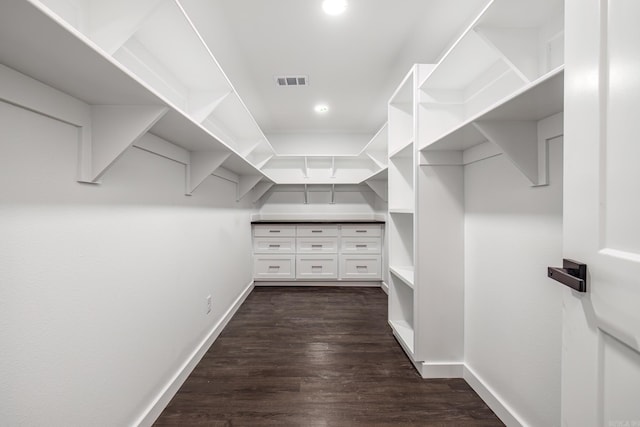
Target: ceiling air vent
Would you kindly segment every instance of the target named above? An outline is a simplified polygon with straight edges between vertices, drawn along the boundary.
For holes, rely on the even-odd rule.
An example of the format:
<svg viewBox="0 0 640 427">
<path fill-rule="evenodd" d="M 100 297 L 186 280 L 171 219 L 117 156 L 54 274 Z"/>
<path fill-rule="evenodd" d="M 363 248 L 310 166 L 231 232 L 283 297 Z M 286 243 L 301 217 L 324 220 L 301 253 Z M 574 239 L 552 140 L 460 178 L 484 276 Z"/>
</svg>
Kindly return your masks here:
<svg viewBox="0 0 640 427">
<path fill-rule="evenodd" d="M 279 76 L 275 77 L 276 85 L 280 87 L 293 86 L 308 86 L 308 77 L 299 75 L 297 76 Z"/>
</svg>

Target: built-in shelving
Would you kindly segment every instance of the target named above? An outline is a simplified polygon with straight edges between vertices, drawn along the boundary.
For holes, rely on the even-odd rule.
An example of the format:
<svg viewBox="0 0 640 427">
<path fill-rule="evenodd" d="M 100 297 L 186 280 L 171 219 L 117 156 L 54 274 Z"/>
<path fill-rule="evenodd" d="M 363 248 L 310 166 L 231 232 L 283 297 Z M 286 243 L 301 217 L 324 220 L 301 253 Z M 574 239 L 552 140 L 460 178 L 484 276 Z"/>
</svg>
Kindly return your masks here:
<svg viewBox="0 0 640 427">
<path fill-rule="evenodd" d="M 262 169 L 273 179 L 280 184 L 357 184 L 369 181 L 379 181 L 386 180 L 385 172 L 387 168 L 387 130 L 386 123 L 357 154 L 315 154 L 311 155 L 283 154 L 277 154 L 267 159 Z M 379 195 L 383 196 L 381 183 L 373 183 L 381 191 Z"/>
<path fill-rule="evenodd" d="M 89 112 L 69 122 L 80 128 L 83 147 L 79 175 L 79 181 L 97 182 L 103 174 L 129 147 L 139 144 L 149 151 L 159 150 L 158 154 L 186 163 L 201 156 L 207 158 L 192 168 L 199 172 L 191 177 L 199 181 L 199 175 L 218 173 L 239 183 L 241 176 L 258 176 L 267 181 L 271 180 L 257 167 L 263 158 L 250 158 L 253 146 L 240 147 L 235 141 L 213 133 L 200 125 L 200 121 L 219 107 L 221 100 L 233 93 L 234 89 L 176 1 L 158 0 L 129 4 L 118 2 L 105 2 L 89 10 L 89 2 L 70 2 L 77 13 L 68 15 L 60 2 L 7 0 L 0 21 L 0 61 L 8 67 L 76 99 L 78 108 Z M 18 104 L 54 117 L 62 107 L 31 99 L 24 95 Z M 153 135 L 157 140 L 140 141 L 147 134 Z M 243 114 L 257 128 L 246 108 Z M 187 184 L 187 194 L 195 188 L 192 182 Z M 254 146 L 266 139 L 263 135 L 254 142 Z M 167 144 L 174 145 L 175 149 L 167 148 Z"/>
<path fill-rule="evenodd" d="M 414 284 L 414 271 L 413 267 L 408 267 L 390 266 L 390 272 L 400 279 L 409 287 L 413 288 Z"/>
<path fill-rule="evenodd" d="M 545 185 L 547 178 L 546 164 L 548 140 L 561 135 L 563 102 L 563 0 L 492 0 L 443 55 L 435 66 L 414 66 L 403 80 L 389 102 L 389 161 L 388 165 L 389 187 L 389 322 L 398 340 L 423 376 L 461 376 L 464 345 L 464 329 L 457 313 L 464 313 L 465 203 L 465 165 L 503 154 L 535 185 Z"/>
</svg>

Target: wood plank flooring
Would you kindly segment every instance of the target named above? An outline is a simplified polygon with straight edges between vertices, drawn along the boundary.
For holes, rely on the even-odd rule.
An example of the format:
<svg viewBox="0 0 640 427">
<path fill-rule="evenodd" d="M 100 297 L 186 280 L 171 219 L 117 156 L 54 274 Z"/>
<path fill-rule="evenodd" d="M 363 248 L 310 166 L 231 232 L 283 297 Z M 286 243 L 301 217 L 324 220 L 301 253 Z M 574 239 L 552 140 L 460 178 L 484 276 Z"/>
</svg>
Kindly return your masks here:
<svg viewBox="0 0 640 427">
<path fill-rule="evenodd" d="M 501 422 L 463 380 L 422 380 L 394 338 L 387 323 L 387 295 L 379 288 L 299 287 L 259 287 L 254 290 L 155 423 L 159 426 L 368 426 L 503 426 Z"/>
</svg>

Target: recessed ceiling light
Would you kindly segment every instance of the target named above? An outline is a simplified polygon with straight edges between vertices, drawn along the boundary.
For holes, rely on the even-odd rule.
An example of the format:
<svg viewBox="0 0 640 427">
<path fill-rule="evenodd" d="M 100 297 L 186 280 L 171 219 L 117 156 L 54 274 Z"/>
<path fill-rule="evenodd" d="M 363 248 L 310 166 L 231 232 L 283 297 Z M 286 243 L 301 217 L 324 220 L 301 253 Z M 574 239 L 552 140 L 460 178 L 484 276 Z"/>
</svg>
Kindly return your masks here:
<svg viewBox="0 0 640 427">
<path fill-rule="evenodd" d="M 323 104 L 319 104 L 314 107 L 315 112 L 320 113 L 324 113 L 328 112 L 329 108 L 327 105 Z"/>
<path fill-rule="evenodd" d="M 339 15 L 345 12 L 347 5 L 347 0 L 323 0 L 322 7 L 325 13 L 329 15 Z"/>
</svg>

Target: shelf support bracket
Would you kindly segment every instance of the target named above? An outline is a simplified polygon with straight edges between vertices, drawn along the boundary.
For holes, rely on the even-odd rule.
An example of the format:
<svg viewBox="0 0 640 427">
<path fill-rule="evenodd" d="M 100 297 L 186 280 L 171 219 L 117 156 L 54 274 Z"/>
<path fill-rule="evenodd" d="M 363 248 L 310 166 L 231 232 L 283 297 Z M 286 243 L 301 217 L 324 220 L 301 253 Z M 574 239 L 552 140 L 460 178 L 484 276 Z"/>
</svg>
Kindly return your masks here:
<svg viewBox="0 0 640 427">
<path fill-rule="evenodd" d="M 237 201 L 239 201 L 261 181 L 263 177 L 260 175 L 255 176 L 253 175 L 241 175 L 239 181 L 236 186 L 237 192 Z"/>
<path fill-rule="evenodd" d="M 186 195 L 190 196 L 201 183 L 209 176 L 214 173 L 231 154 L 227 152 L 216 152 L 198 151 L 198 152 L 189 152 L 189 163 L 186 168 Z"/>
<path fill-rule="evenodd" d="M 364 183 L 370 187 L 379 198 L 388 203 L 388 188 L 387 181 L 377 180 L 368 180 Z"/>
<path fill-rule="evenodd" d="M 330 204 L 335 204 L 335 184 L 332 184 L 331 187 L 331 195 Z"/>
<path fill-rule="evenodd" d="M 274 183 L 272 182 L 263 181 L 257 183 L 253 190 L 253 203 L 256 203 L 273 187 Z"/>
<path fill-rule="evenodd" d="M 306 184 L 304 184 L 304 204 L 308 204 L 308 185 Z"/>
<path fill-rule="evenodd" d="M 100 178 L 124 152 L 142 137 L 168 110 L 166 106 L 144 105 L 92 105 L 90 108 L 91 124 L 80 129 L 79 182 L 98 184 Z"/>
<path fill-rule="evenodd" d="M 539 162 L 539 157 L 546 158 L 546 145 L 539 147 L 538 138 L 537 121 L 495 120 L 483 120 L 472 123 L 483 136 L 500 147 L 504 153 L 513 163 L 529 180 L 533 186 L 546 185 L 546 172 L 542 173 L 538 170 Z M 539 148 L 545 151 L 541 156 L 538 152 Z"/>
</svg>

